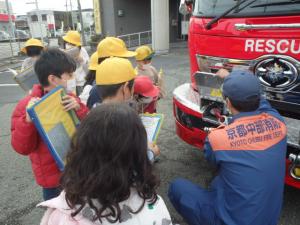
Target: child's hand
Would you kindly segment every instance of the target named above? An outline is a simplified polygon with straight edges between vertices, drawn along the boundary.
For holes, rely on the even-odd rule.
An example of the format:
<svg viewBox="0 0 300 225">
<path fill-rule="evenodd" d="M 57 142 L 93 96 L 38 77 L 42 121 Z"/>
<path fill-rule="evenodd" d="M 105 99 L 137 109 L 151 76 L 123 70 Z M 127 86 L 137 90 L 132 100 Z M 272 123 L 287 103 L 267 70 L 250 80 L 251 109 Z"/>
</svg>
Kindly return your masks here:
<svg viewBox="0 0 300 225">
<path fill-rule="evenodd" d="M 76 99 L 75 98 L 75 97 L 68 95 L 66 95 L 62 97 L 62 105 L 64 106 L 64 110 L 67 111 L 74 109 L 74 110 L 78 110 L 80 107 L 80 106 Z"/>
<path fill-rule="evenodd" d="M 148 148 L 153 152 L 155 157 L 156 157 L 160 155 L 160 151 L 159 147 L 155 144 L 151 143 L 148 143 Z"/>
<path fill-rule="evenodd" d="M 26 107 L 27 108 L 25 109 L 29 108 L 34 105 L 34 104 L 40 100 L 40 98 L 34 97 L 32 98 L 31 98 Z M 31 123 L 32 121 L 27 111 L 26 109 L 26 111 L 26 122 Z"/>
</svg>

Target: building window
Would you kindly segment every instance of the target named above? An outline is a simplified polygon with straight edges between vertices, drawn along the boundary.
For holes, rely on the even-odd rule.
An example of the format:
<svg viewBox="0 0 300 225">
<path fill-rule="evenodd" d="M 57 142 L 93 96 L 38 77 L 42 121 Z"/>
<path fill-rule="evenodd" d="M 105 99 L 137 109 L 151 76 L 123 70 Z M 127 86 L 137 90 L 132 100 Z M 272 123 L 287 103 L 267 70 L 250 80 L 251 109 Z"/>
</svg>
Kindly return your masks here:
<svg viewBox="0 0 300 225">
<path fill-rule="evenodd" d="M 47 16 L 48 15 L 44 14 L 42 16 L 42 21 L 47 21 Z"/>
<path fill-rule="evenodd" d="M 38 21 L 38 19 L 37 15 L 32 15 L 31 17 L 31 21 L 34 22 Z"/>
</svg>

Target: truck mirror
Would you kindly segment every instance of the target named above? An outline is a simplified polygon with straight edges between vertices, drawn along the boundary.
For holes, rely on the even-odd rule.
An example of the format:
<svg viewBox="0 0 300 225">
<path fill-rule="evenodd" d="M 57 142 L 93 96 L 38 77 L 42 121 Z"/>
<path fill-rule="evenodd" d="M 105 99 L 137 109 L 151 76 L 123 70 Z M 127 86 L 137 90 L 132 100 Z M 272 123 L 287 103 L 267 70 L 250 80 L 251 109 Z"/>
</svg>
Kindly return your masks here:
<svg viewBox="0 0 300 225">
<path fill-rule="evenodd" d="M 193 0 L 182 0 L 180 1 L 179 10 L 180 14 L 185 15 L 191 14 L 193 10 Z"/>
</svg>

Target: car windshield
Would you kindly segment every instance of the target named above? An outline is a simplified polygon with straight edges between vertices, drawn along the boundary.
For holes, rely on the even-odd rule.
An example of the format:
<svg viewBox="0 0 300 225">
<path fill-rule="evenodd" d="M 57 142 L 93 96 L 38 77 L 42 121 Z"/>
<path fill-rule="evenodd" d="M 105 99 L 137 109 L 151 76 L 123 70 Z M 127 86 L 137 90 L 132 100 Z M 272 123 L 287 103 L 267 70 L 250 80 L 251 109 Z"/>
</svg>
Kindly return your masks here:
<svg viewBox="0 0 300 225">
<path fill-rule="evenodd" d="M 225 17 L 229 17 L 262 16 L 283 15 L 300 14 L 300 1 L 292 0 L 258 0 L 247 6 L 251 1 L 247 1 L 236 9 L 230 13 Z M 223 13 L 230 8 L 242 1 L 238 0 L 195 0 L 194 11 L 194 16 L 205 17 L 214 17 L 218 16 Z"/>
</svg>

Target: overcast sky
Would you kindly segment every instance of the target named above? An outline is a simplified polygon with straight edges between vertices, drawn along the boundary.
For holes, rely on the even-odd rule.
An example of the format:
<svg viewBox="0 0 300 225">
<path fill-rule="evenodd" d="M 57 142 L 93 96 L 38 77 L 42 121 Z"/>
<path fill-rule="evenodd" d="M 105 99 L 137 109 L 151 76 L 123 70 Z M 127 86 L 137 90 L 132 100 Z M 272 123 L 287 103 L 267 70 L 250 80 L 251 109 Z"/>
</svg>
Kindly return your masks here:
<svg viewBox="0 0 300 225">
<path fill-rule="evenodd" d="M 77 7 L 77 0 L 43 0 L 38 0 L 39 8 L 42 9 L 50 9 L 61 10 L 65 11 L 66 9 L 66 1 L 67 1 L 68 5 L 68 10 L 70 10 L 70 1 L 72 2 L 72 4 L 73 10 L 78 8 Z M 24 15 L 29 11 L 35 9 L 35 4 L 25 4 L 28 2 L 35 2 L 35 0 L 9 0 L 9 1 L 12 5 L 14 15 L 15 14 L 20 15 Z M 82 9 L 87 8 L 93 8 L 93 0 L 80 0 Z"/>
</svg>

